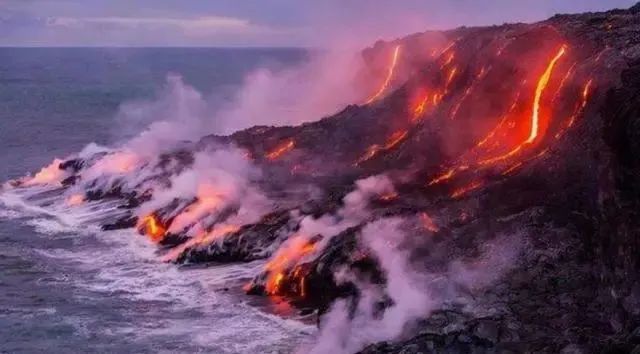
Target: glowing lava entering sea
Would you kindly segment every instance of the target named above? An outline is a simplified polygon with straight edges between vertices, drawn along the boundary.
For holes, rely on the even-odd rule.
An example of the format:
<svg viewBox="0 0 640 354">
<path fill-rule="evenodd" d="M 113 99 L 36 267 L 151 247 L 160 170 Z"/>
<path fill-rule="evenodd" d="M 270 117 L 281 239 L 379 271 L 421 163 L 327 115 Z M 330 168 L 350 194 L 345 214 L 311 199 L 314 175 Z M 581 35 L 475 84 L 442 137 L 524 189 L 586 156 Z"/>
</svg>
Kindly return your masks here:
<svg viewBox="0 0 640 354">
<path fill-rule="evenodd" d="M 138 224 L 138 230 L 146 235 L 154 242 L 160 242 L 164 237 L 166 233 L 166 229 L 157 218 L 155 215 L 151 214 L 141 219 Z"/>
<path fill-rule="evenodd" d="M 316 248 L 314 243 L 301 236 L 293 236 L 286 244 L 282 246 L 267 264 L 264 269 L 268 272 L 265 288 L 265 292 L 270 295 L 279 295 L 282 291 L 282 287 L 285 280 L 296 285 L 297 289 L 293 289 L 299 296 L 304 297 L 304 276 L 301 272 L 301 268 L 297 268 L 291 272 L 292 268 L 302 259 L 313 252 Z M 290 278 L 286 274 L 291 274 Z"/>
</svg>

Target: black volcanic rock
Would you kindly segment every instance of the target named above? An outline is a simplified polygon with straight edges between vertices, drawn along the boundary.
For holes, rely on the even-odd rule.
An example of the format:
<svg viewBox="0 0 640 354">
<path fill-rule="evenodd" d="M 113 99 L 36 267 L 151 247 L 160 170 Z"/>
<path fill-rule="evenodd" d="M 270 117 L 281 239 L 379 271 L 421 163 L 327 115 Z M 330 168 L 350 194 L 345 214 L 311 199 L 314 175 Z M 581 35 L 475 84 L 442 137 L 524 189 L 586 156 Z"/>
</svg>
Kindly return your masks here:
<svg viewBox="0 0 640 354">
<path fill-rule="evenodd" d="M 257 223 L 243 226 L 240 230 L 227 235 L 220 240 L 204 246 L 196 246 L 185 249 L 175 260 L 176 263 L 239 262 L 245 262 L 268 257 L 270 254 L 267 249 L 276 247 L 285 240 L 289 233 L 294 231 L 298 228 L 297 220 L 291 216 L 291 210 L 281 210 L 266 215 Z"/>
</svg>

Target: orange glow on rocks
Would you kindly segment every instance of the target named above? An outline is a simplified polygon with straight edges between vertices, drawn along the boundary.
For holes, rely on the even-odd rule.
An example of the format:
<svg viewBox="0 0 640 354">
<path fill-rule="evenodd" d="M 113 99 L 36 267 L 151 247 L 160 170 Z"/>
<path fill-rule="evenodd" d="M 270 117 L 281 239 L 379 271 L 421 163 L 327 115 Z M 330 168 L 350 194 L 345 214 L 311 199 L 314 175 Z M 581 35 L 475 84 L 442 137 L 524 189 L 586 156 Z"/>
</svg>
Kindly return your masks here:
<svg viewBox="0 0 640 354">
<path fill-rule="evenodd" d="M 438 232 L 440 229 L 431 217 L 425 212 L 424 212 L 420 214 L 420 220 L 423 227 L 425 229 L 434 233 Z"/>
<path fill-rule="evenodd" d="M 385 143 L 385 144 L 381 146 L 377 144 L 375 144 L 369 147 L 364 155 L 357 160 L 354 166 L 357 166 L 371 159 L 375 156 L 382 151 L 391 150 L 405 139 L 408 135 L 408 131 L 404 130 L 402 131 L 398 131 L 392 134 Z"/>
<path fill-rule="evenodd" d="M 206 246 L 230 234 L 232 234 L 240 230 L 239 226 L 231 224 L 217 224 L 211 231 L 207 232 L 203 230 L 184 243 L 171 249 L 167 254 L 162 257 L 162 261 L 168 262 L 174 260 L 187 249 L 198 246 Z"/>
<path fill-rule="evenodd" d="M 160 222 L 155 215 L 151 214 L 141 219 L 138 223 L 138 230 L 146 235 L 154 242 L 160 242 L 164 237 L 166 233 L 166 229 Z"/>
<path fill-rule="evenodd" d="M 457 167 L 449 170 L 443 174 L 435 178 L 429 182 L 428 186 L 432 186 L 453 178 L 456 174 L 457 172 L 466 170 L 470 167 L 469 166 L 464 165 Z"/>
<path fill-rule="evenodd" d="M 282 143 L 272 150 L 268 152 L 265 156 L 267 159 L 273 161 L 279 158 L 286 153 L 292 150 L 295 146 L 295 142 L 293 139 L 289 139 Z"/>
<path fill-rule="evenodd" d="M 529 137 L 525 142 L 529 144 L 533 143 L 538 136 L 539 132 L 541 102 L 542 96 L 548 84 L 556 64 L 560 59 L 561 57 L 565 55 L 567 49 L 564 45 L 548 65 L 546 70 L 538 82 L 536 89 L 533 106 L 533 110 L 531 126 L 531 131 Z"/>
<path fill-rule="evenodd" d="M 398 198 L 398 194 L 394 192 L 392 192 L 380 196 L 380 200 L 385 201 L 387 202 L 392 201 Z"/>
<path fill-rule="evenodd" d="M 537 84 L 533 102 L 532 114 L 531 115 L 530 132 L 528 138 L 523 142 L 505 154 L 480 161 L 479 164 L 484 165 L 490 164 L 507 159 L 517 154 L 527 146 L 535 142 L 539 135 L 540 125 L 540 120 L 541 102 L 543 94 L 549 82 L 555 66 L 560 59 L 566 54 L 567 47 L 563 45 L 559 51 L 547 66 L 546 70 L 539 79 Z"/>
<path fill-rule="evenodd" d="M 483 183 L 479 181 L 474 181 L 469 184 L 461 188 L 455 190 L 451 195 L 452 198 L 458 198 L 466 194 L 483 186 Z"/>
<path fill-rule="evenodd" d="M 270 295 L 278 295 L 280 292 L 282 284 L 286 277 L 285 273 L 291 270 L 292 267 L 305 257 L 310 254 L 315 250 L 315 245 L 303 237 L 295 236 L 282 246 L 267 264 L 265 268 L 268 273 L 265 289 L 266 293 Z M 294 274 L 300 275 L 297 269 Z"/>
<path fill-rule="evenodd" d="M 54 184 L 59 184 L 64 178 L 65 174 L 64 171 L 59 168 L 60 165 L 63 161 L 59 159 L 54 159 L 51 164 L 43 168 L 31 178 L 26 180 L 24 185 L 29 186 L 41 185 Z"/>
<path fill-rule="evenodd" d="M 398 59 L 401 51 L 401 46 L 399 45 L 394 48 L 392 59 L 388 69 L 387 77 L 379 89 L 376 93 L 366 100 L 365 104 L 369 104 L 379 99 L 387 90 L 394 76 L 395 71 L 397 64 Z"/>
<path fill-rule="evenodd" d="M 584 109 L 586 106 L 587 105 L 590 94 L 591 87 L 593 83 L 593 79 L 590 79 L 586 84 L 582 92 L 582 103 L 581 107 Z"/>
</svg>

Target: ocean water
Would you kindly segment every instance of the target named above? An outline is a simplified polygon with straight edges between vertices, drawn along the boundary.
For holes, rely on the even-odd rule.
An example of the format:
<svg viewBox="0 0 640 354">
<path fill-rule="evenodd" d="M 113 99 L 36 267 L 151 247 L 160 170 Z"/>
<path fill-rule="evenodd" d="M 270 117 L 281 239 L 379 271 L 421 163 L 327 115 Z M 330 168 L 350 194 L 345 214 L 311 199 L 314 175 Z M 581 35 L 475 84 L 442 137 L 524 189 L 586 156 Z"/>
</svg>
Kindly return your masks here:
<svg viewBox="0 0 640 354">
<path fill-rule="evenodd" d="M 48 200 L 47 193 L 30 192 L 0 192 L 0 353 L 60 352 L 140 353 L 153 352 L 264 353 L 287 353 L 308 338 L 315 329 L 296 318 L 275 315 L 282 306 L 244 296 L 238 287 L 256 272 L 262 263 L 206 267 L 179 267 L 159 262 L 155 247 L 132 231 L 101 232 L 94 220 L 118 211 L 106 205 L 89 204 L 72 209 Z M 129 101 L 153 97 L 162 87 L 168 74 L 178 74 L 204 94 L 219 97 L 223 100 L 237 90 L 246 74 L 259 67 L 284 68 L 304 60 L 305 51 L 292 49 L 33 49 L 0 48 L 0 182 L 36 171 L 56 157 L 64 157 L 91 142 L 107 146 L 137 132 L 123 132 L 115 120 L 119 105 Z"/>
</svg>

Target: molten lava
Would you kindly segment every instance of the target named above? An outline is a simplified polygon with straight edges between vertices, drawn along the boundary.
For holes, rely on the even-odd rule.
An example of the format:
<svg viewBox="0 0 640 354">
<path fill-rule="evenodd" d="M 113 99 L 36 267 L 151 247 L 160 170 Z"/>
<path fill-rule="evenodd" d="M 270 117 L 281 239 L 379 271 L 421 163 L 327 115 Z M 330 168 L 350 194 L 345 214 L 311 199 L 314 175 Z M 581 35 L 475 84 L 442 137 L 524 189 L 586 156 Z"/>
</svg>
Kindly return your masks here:
<svg viewBox="0 0 640 354">
<path fill-rule="evenodd" d="M 476 76 L 475 80 L 473 82 L 465 91 L 462 97 L 458 101 L 454 107 L 451 112 L 450 118 L 455 119 L 462 105 L 471 94 L 475 88 L 479 81 L 483 79 L 488 71 L 487 67 L 482 67 L 480 71 Z"/>
<path fill-rule="evenodd" d="M 429 95 L 425 92 L 422 97 L 418 100 L 418 103 L 413 110 L 413 114 L 410 121 L 414 122 L 420 118 L 425 111 L 425 109 L 429 99 Z"/>
<path fill-rule="evenodd" d="M 380 196 L 380 200 L 387 202 L 392 201 L 398 198 L 398 194 L 395 192 L 390 192 Z"/>
<path fill-rule="evenodd" d="M 402 131 L 398 131 L 392 134 L 388 139 L 383 146 L 376 144 L 369 147 L 364 155 L 359 158 L 354 164 L 355 167 L 371 159 L 376 156 L 379 152 L 388 150 L 392 149 L 401 142 L 408 136 L 408 131 L 404 130 Z"/>
<path fill-rule="evenodd" d="M 401 49 L 400 44 L 394 48 L 392 59 L 388 69 L 388 73 L 386 78 L 382 85 L 377 92 L 366 101 L 365 104 L 369 104 L 378 99 L 385 93 L 389 86 L 394 76 L 394 75 Z"/>
<path fill-rule="evenodd" d="M 523 142 L 505 154 L 499 156 L 486 159 L 479 162 L 482 165 L 491 164 L 495 162 L 504 160 L 515 155 L 528 145 L 533 144 L 538 137 L 539 133 L 541 102 L 542 96 L 549 82 L 555 66 L 560 59 L 565 55 L 567 48 L 566 46 L 562 46 L 560 50 L 550 62 L 545 71 L 538 81 L 536 88 L 533 104 L 531 119 L 531 126 L 528 138 Z"/>
<path fill-rule="evenodd" d="M 456 76 L 458 71 L 458 68 L 457 67 L 453 67 L 448 73 L 446 82 L 445 87 L 445 92 L 448 92 L 450 84 L 451 84 L 453 80 Z"/>
<path fill-rule="evenodd" d="M 293 139 L 289 139 L 279 145 L 265 155 L 266 158 L 272 161 L 277 159 L 279 158 L 286 153 L 292 150 L 295 146 L 295 142 Z"/>
<path fill-rule="evenodd" d="M 286 278 L 286 274 L 294 264 L 299 264 L 299 261 L 310 254 L 315 250 L 315 244 L 303 237 L 295 236 L 282 246 L 267 264 L 265 268 L 268 272 L 265 288 L 266 293 L 270 295 L 278 295 L 281 290 L 283 282 Z M 291 274 L 294 279 L 296 274 L 300 277 L 300 271 L 296 270 Z"/>
<path fill-rule="evenodd" d="M 161 223 L 155 215 L 151 214 L 146 216 L 139 221 L 137 226 L 138 230 L 148 236 L 153 242 L 157 242 L 161 241 L 164 237 L 166 233 L 166 229 Z"/>
<path fill-rule="evenodd" d="M 204 217 L 209 214 L 221 208 L 226 199 L 225 195 L 225 191 L 221 189 L 213 183 L 208 182 L 199 184 L 197 188 L 197 196 L 195 201 L 174 218 L 169 231 L 176 233 L 183 232 L 185 228 L 189 228 Z"/>
<path fill-rule="evenodd" d="M 461 188 L 457 189 L 451 194 L 451 198 L 458 198 L 470 192 L 483 186 L 483 183 L 479 181 L 474 181 L 469 184 Z"/>
<path fill-rule="evenodd" d="M 457 167 L 449 170 L 443 174 L 433 179 L 429 182 L 428 186 L 432 186 L 453 178 L 454 176 L 457 172 L 466 170 L 470 167 L 469 166 L 464 165 Z"/>
<path fill-rule="evenodd" d="M 535 95 L 533 109 L 531 130 L 529 138 L 525 142 L 529 144 L 533 143 L 538 136 L 540 120 L 540 102 L 543 94 L 550 80 L 554 67 L 561 57 L 565 55 L 567 49 L 564 45 L 549 64 L 546 70 L 538 82 Z"/>
<path fill-rule="evenodd" d="M 583 110 L 586 106 L 587 105 L 590 94 L 591 87 L 593 83 L 593 79 L 590 79 L 587 83 L 583 89 L 582 94 L 582 102 L 581 107 Z"/>
<path fill-rule="evenodd" d="M 31 178 L 27 179 L 24 183 L 25 186 L 30 186 L 52 184 L 59 184 L 63 180 L 65 176 L 65 172 L 59 168 L 60 165 L 63 161 L 59 159 L 54 159 L 52 163 L 47 166 L 43 168 Z"/>
<path fill-rule="evenodd" d="M 218 224 L 210 231 L 202 230 L 195 236 L 194 236 L 186 242 L 178 246 L 173 248 L 166 254 L 162 257 L 162 261 L 167 262 L 173 261 L 186 250 L 198 246 L 205 246 L 223 238 L 224 236 L 235 233 L 240 230 L 239 226 L 231 224 Z"/>
</svg>

